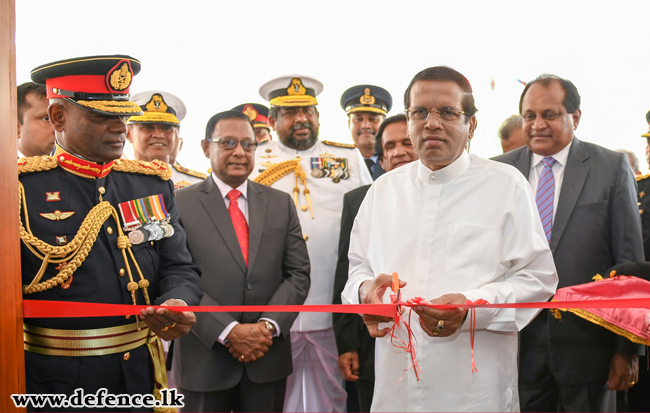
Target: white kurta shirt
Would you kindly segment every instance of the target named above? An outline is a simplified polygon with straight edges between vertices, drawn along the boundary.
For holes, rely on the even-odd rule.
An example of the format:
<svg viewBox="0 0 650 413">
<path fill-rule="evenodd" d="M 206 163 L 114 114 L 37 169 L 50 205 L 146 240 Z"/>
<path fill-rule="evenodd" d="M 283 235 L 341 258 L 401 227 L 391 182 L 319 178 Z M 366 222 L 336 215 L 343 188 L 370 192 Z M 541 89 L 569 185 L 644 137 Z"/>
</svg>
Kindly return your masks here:
<svg viewBox="0 0 650 413">
<path fill-rule="evenodd" d="M 338 256 L 338 246 L 344 194 L 360 186 L 372 183 L 372 179 L 358 149 L 329 145 L 318 140 L 312 148 L 302 151 L 289 148 L 278 141 L 271 141 L 260 144 L 256 150 L 254 171 L 248 178 L 252 180 L 272 164 L 301 157 L 300 165 L 307 176 L 307 184 L 310 194 L 314 217 L 313 220 L 308 209 L 302 210 L 302 206 L 307 206 L 303 184 L 297 183 L 300 189 L 298 215 L 305 238 L 311 264 L 311 284 L 308 296 L 304 304 L 332 304 L 334 275 Z M 312 159 L 321 157 L 345 158 L 349 174 L 347 179 L 335 180 L 329 177 L 315 178 L 312 174 Z M 292 331 L 314 331 L 332 328 L 332 316 L 328 313 L 301 313 L 293 324 Z M 292 172 L 270 185 L 293 196 L 293 190 L 296 185 L 295 174 Z"/>
<path fill-rule="evenodd" d="M 359 284 L 382 273 L 397 272 L 408 284 L 401 290 L 404 301 L 418 295 L 430 300 L 448 293 L 462 293 L 471 301 L 483 298 L 490 303 L 545 302 L 555 291 L 557 279 L 553 258 L 544 234 L 529 184 L 520 172 L 510 166 L 463 153 L 457 160 L 441 170 L 432 171 L 418 161 L 391 171 L 376 180 L 362 203 L 352 231 L 349 255 L 350 277 L 343 294 L 343 302 L 357 303 Z M 388 337 L 377 339 L 375 362 L 376 379 L 372 410 L 377 411 L 519 411 L 517 379 L 517 331 L 526 326 L 539 311 L 535 309 L 478 309 L 474 353 L 478 372 L 472 375 L 469 319 L 457 333 L 447 338 L 428 337 L 422 330 L 414 312 L 410 319 L 417 342 L 417 359 L 422 370 L 419 384 L 411 370 L 397 383 L 410 362 L 407 353 L 392 346 Z M 402 328 L 398 333 L 404 341 L 408 339 Z M 390 301 L 388 292 L 383 301 Z"/>
</svg>

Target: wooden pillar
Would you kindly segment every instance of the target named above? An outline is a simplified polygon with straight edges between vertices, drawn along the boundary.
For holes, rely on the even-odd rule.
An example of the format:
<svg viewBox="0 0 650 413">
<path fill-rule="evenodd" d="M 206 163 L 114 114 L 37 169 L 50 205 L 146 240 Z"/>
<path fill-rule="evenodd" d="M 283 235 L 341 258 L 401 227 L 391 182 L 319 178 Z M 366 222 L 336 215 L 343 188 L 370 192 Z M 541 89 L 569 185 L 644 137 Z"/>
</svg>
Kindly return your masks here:
<svg viewBox="0 0 650 413">
<path fill-rule="evenodd" d="M 5 412 L 25 411 L 15 407 L 10 394 L 25 394 L 25 374 L 22 325 L 22 303 L 18 208 L 16 149 L 17 118 L 16 97 L 15 25 L 15 24 L 15 0 L 0 0 L 0 404 L 0 411 Z"/>
</svg>

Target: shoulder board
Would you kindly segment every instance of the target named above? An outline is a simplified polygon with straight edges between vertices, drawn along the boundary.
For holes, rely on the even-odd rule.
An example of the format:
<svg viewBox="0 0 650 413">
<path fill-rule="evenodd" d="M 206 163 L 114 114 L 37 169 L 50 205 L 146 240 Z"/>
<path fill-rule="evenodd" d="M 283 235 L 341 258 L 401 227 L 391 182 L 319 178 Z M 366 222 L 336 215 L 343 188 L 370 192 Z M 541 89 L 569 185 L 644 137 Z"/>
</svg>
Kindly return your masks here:
<svg viewBox="0 0 650 413">
<path fill-rule="evenodd" d="M 177 163 L 176 162 L 173 166 L 177 171 L 182 173 L 202 179 L 204 179 L 208 176 L 206 174 L 186 168 Z"/>
<path fill-rule="evenodd" d="M 638 174 L 635 178 L 637 182 L 643 180 L 648 179 L 646 178 L 650 177 L 650 172 L 649 174 L 639 175 Z"/>
<path fill-rule="evenodd" d="M 125 159 L 116 159 L 114 163 L 112 170 L 115 171 L 140 174 L 149 175 L 154 175 L 159 177 L 165 181 L 169 180 L 171 177 L 171 170 L 166 163 L 156 160 L 151 162 Z"/>
<path fill-rule="evenodd" d="M 337 142 L 328 141 L 326 140 L 322 140 L 323 143 L 330 146 L 340 147 L 345 148 L 352 149 L 356 148 L 354 144 L 349 144 Z"/>
<path fill-rule="evenodd" d="M 24 173 L 45 171 L 56 168 L 58 166 L 58 162 L 56 158 L 49 156 L 33 156 L 35 157 L 19 158 L 17 162 L 18 169 L 18 173 Z"/>
</svg>

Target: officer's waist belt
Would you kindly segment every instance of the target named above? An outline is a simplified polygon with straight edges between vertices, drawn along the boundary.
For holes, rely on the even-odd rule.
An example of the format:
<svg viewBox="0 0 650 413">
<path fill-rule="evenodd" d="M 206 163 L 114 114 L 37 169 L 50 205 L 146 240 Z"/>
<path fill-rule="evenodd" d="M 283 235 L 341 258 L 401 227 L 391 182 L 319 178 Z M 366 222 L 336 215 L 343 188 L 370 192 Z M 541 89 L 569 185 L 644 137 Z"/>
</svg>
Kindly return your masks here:
<svg viewBox="0 0 650 413">
<path fill-rule="evenodd" d="M 97 329 L 77 330 L 54 329 L 32 326 L 24 323 L 24 350 L 45 355 L 74 357 L 85 356 L 99 356 L 118 353 L 131 350 L 146 344 L 150 333 L 149 329 L 144 322 L 140 322 L 140 331 L 135 323 L 120 326 Z"/>
</svg>

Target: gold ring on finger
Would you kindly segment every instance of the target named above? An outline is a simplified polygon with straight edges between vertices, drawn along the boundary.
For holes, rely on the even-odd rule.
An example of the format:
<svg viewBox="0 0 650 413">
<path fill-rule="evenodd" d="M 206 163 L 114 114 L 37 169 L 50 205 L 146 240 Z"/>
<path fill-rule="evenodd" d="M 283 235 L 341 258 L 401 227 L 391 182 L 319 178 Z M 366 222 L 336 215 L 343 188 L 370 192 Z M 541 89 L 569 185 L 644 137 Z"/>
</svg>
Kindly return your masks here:
<svg viewBox="0 0 650 413">
<path fill-rule="evenodd" d="M 160 332 L 166 332 L 170 329 L 168 328 L 170 327 L 166 326 L 160 330 L 162 331 Z"/>
<path fill-rule="evenodd" d="M 174 328 L 177 324 L 177 322 L 175 322 L 170 326 L 168 327 L 170 328 Z"/>
<path fill-rule="evenodd" d="M 631 387 L 635 385 L 636 383 L 636 381 L 631 381 L 630 383 L 629 381 L 629 386 Z"/>
<path fill-rule="evenodd" d="M 437 325 L 436 328 L 437 332 L 439 332 L 443 330 L 445 326 L 444 320 L 439 320 Z"/>
<path fill-rule="evenodd" d="M 239 360 L 243 361 L 244 359 L 245 361 L 245 355 L 241 355 L 239 358 Z"/>
<path fill-rule="evenodd" d="M 260 358 L 264 356 L 264 353 L 263 352 L 259 352 L 257 356 L 255 357 Z"/>
</svg>

